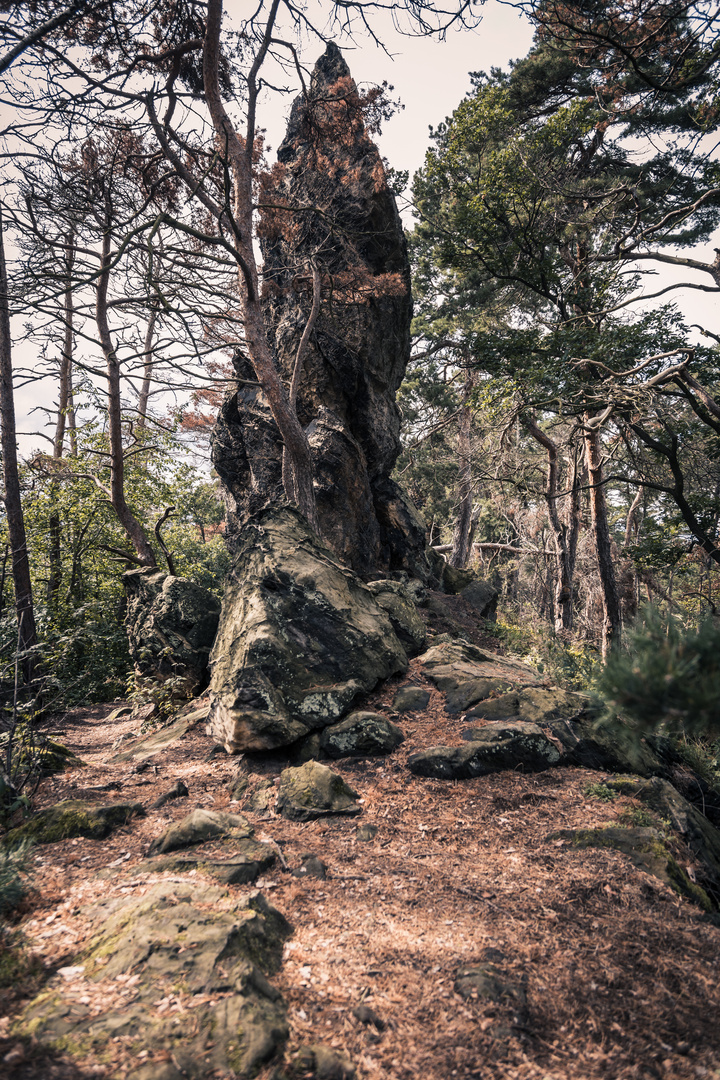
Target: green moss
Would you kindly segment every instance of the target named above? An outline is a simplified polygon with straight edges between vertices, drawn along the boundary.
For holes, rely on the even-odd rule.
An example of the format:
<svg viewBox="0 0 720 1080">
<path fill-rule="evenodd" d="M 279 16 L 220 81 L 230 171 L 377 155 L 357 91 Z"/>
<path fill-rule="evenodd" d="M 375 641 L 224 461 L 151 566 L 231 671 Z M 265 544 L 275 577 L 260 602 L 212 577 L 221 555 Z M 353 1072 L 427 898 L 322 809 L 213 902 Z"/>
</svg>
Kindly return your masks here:
<svg viewBox="0 0 720 1080">
<path fill-rule="evenodd" d="M 709 896 L 704 889 L 692 881 L 687 874 L 679 865 L 670 852 L 665 849 L 665 854 L 667 858 L 667 870 L 671 885 L 675 891 L 699 905 L 705 912 L 711 912 L 716 909 Z"/>
<path fill-rule="evenodd" d="M 145 813 L 140 804 L 125 804 L 107 805 L 94 807 L 77 800 L 66 800 L 41 812 L 22 825 L 10 831 L 3 840 L 6 846 L 14 846 L 23 840 L 32 840 L 38 843 L 52 843 L 75 837 L 84 837 L 94 839 L 102 839 L 115 827 L 125 823 L 135 814 Z"/>
<path fill-rule="evenodd" d="M 662 826 L 657 816 L 652 812 L 640 807 L 626 807 L 619 815 L 619 823 L 628 827 L 648 827 L 657 828 Z"/>
<path fill-rule="evenodd" d="M 588 783 L 583 789 L 583 795 L 595 798 L 605 801 L 612 801 L 618 797 L 618 792 L 608 785 L 602 782 Z"/>
</svg>

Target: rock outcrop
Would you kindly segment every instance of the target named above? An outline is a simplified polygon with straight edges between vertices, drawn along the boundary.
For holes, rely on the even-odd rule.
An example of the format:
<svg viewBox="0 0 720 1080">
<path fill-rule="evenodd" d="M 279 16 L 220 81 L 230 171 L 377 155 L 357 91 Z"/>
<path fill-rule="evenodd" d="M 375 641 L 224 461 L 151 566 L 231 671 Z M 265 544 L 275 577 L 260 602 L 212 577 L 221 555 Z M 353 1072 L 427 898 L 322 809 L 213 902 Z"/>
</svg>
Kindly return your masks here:
<svg viewBox="0 0 720 1080">
<path fill-rule="evenodd" d="M 309 339 L 298 396 L 298 416 L 308 435 L 313 457 L 321 536 L 344 563 L 362 574 L 407 569 L 412 576 L 427 579 L 431 572 L 425 553 L 425 525 L 390 475 L 399 452 L 400 414 L 394 398 L 408 363 L 412 308 L 408 257 L 402 226 L 380 155 L 369 137 L 363 119 L 363 103 L 339 49 L 331 42 L 314 69 L 307 92 L 295 101 L 272 181 L 272 204 L 289 210 L 266 211 L 259 227 L 264 258 L 265 310 L 277 361 L 289 386 L 297 353 L 313 305 L 313 266 L 319 273 L 322 302 Z M 213 436 L 213 460 L 227 492 L 229 542 L 254 514 L 283 500 L 280 437 L 247 358 L 236 354 L 237 389 L 225 401 Z"/>
<path fill-rule="evenodd" d="M 267 978 L 280 968 L 283 944 L 292 931 L 285 918 L 256 892 L 239 901 L 215 886 L 186 884 L 180 896 L 167 882 L 159 882 L 140 898 L 114 897 L 87 913 L 100 929 L 75 965 L 60 969 L 14 1025 L 15 1037 L 32 1037 L 36 1044 L 78 1055 L 91 1050 L 104 1051 L 111 1041 L 131 1047 L 138 1065 L 131 1073 L 132 1080 L 199 1078 L 217 1074 L 251 1078 L 262 1064 L 281 1051 L 287 1036 L 286 1009 L 280 993 Z M 117 990 L 132 977 L 133 995 L 124 997 Z M 179 1004 L 175 1010 L 157 1008 L 163 999 L 172 1000 Z M 96 1008 L 88 1008 L 91 994 Z"/>
<path fill-rule="evenodd" d="M 208 681 L 208 658 L 217 629 L 221 604 L 211 593 L 190 581 L 168 574 L 157 568 L 142 568 L 126 572 L 122 578 L 127 598 L 127 613 L 125 621 L 131 656 L 138 675 L 163 682 L 171 678 L 179 678 L 178 697 L 184 692 L 191 695 L 204 689 Z"/>
<path fill-rule="evenodd" d="M 371 592 L 352 571 L 339 564 L 332 551 L 320 543 L 299 512 L 288 506 L 263 510 L 245 525 L 238 538 L 237 552 L 227 584 L 220 626 L 212 654 L 210 733 L 231 752 L 269 749 L 289 744 L 340 719 L 358 694 L 372 689 L 384 678 L 407 669 L 408 659 L 387 615 L 377 604 Z"/>
</svg>

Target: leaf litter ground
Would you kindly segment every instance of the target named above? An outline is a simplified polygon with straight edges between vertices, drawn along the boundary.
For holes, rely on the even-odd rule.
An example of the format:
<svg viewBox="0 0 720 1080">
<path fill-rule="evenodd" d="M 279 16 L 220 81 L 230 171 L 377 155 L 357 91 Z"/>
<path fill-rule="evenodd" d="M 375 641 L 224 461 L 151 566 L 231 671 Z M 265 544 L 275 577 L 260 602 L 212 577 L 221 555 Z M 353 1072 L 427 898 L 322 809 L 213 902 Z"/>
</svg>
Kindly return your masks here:
<svg viewBox="0 0 720 1080">
<path fill-rule="evenodd" d="M 289 1005 L 288 1058 L 302 1045 L 320 1041 L 345 1053 L 366 1080 L 481 1078 L 485 1080 L 570 1080 L 720 1077 L 720 924 L 615 852 L 603 849 L 576 850 L 548 837 L 554 830 L 616 823 L 629 800 L 605 803 L 584 793 L 606 774 L 560 767 L 535 776 L 509 772 L 466 781 L 443 782 L 412 777 L 405 764 L 409 754 L 433 745 L 459 743 L 463 720 L 446 716 L 442 697 L 412 664 L 408 675 L 367 698 L 367 707 L 390 711 L 396 688 L 413 682 L 432 691 L 427 710 L 395 718 L 406 734 L 406 742 L 388 758 L 330 763 L 363 798 L 360 817 L 292 823 L 231 800 L 231 782 L 238 772 L 249 772 L 248 795 L 264 780 L 275 781 L 288 762 L 279 755 L 240 761 L 213 750 L 201 722 L 137 773 L 137 760 L 113 762 L 118 750 L 132 747 L 136 722 L 126 717 L 107 722 L 108 709 L 97 707 L 71 712 L 61 724 L 62 741 L 88 764 L 42 782 L 37 808 L 68 798 L 141 801 L 149 812 L 101 841 L 77 839 L 36 848 L 33 890 L 16 921 L 38 966 L 0 997 L 0 1062 L 11 1080 L 102 1076 L 122 1078 L 136 1064 L 120 1041 L 102 1061 L 30 1054 L 7 1035 L 11 1020 L 51 973 L 62 968 L 68 995 L 86 1004 L 89 1015 L 134 999 L 133 976 L 90 984 L 75 960 L 95 929 L 87 906 L 104 896 L 141 896 L 161 878 L 177 889 L 200 873 L 148 875 L 137 870 L 154 836 L 198 806 L 244 813 L 255 827 L 257 839 L 274 841 L 283 857 L 255 886 L 228 887 L 232 897 L 258 886 L 294 925 L 282 969 L 273 979 Z M 490 958 L 501 979 L 527 995 L 527 1013 L 520 1015 L 511 1002 L 462 997 L 453 989 L 458 968 L 480 965 Z M 329 867 L 327 880 L 293 878 L 289 872 L 311 851 Z M 197 1002 L 179 995 L 153 1003 L 158 1015 L 173 1010 L 184 1024 Z M 150 806 L 180 778 L 190 795 L 152 810 Z M 361 823 L 378 827 L 372 841 L 362 841 L 355 835 Z M 367 1005 L 380 1024 L 361 1022 L 353 1011 Z M 162 1053 L 150 1058 L 162 1069 Z M 270 1080 L 274 1065 L 259 1075 Z"/>
</svg>

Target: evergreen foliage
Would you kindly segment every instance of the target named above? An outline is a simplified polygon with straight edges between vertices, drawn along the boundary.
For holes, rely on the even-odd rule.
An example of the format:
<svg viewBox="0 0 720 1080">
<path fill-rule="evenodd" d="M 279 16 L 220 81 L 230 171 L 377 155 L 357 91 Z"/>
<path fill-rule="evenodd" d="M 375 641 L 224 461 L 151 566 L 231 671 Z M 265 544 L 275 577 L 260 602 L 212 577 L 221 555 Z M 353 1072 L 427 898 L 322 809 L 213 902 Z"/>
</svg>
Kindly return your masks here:
<svg viewBox="0 0 720 1080">
<path fill-rule="evenodd" d="M 596 673 L 596 687 L 611 706 L 643 730 L 715 738 L 720 737 L 720 626 L 710 619 L 697 627 L 686 628 L 676 617 L 663 618 L 654 608 L 647 608 L 630 634 L 626 649 L 613 654 L 605 667 Z"/>
</svg>

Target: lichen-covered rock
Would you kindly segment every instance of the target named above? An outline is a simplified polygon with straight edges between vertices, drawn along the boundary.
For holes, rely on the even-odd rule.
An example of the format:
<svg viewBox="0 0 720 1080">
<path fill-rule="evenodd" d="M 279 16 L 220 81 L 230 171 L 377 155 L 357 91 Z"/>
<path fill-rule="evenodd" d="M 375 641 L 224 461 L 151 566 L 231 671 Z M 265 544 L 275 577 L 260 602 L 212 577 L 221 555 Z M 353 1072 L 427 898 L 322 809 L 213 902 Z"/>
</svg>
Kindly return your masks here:
<svg viewBox="0 0 720 1080">
<path fill-rule="evenodd" d="M 607 848 L 619 851 L 626 855 L 633 865 L 659 879 L 680 894 L 697 903 L 706 910 L 712 910 L 713 905 L 705 891 L 691 880 L 686 872 L 679 864 L 672 853 L 665 838 L 659 829 L 647 826 L 626 828 L 611 826 L 585 829 L 561 829 L 549 835 L 548 840 L 567 840 L 574 848 Z"/>
<path fill-rule="evenodd" d="M 268 215 L 259 228 L 264 259 L 265 313 L 275 354 L 288 384 L 314 296 L 310 263 L 317 265 L 325 285 L 319 314 L 309 339 L 298 397 L 298 418 L 306 430 L 313 458 L 320 533 L 338 558 L 364 576 L 381 568 L 406 570 L 426 580 L 425 526 L 390 475 L 400 450 L 400 416 L 395 397 L 409 359 L 412 308 L 409 265 L 404 232 L 380 154 L 366 132 L 355 85 L 337 45 L 330 43 L 313 71 L 306 92 L 294 102 L 286 136 L 279 149 L 275 200 L 304 210 L 296 215 Z M 282 445 L 265 398 L 243 356 L 235 355 L 239 386 L 223 405 L 213 438 L 213 460 L 227 492 L 229 534 L 232 539 L 255 513 L 283 499 L 281 472 Z"/>
<path fill-rule="evenodd" d="M 393 707 L 396 711 L 401 713 L 417 711 L 423 711 L 427 706 L 430 699 L 430 693 L 422 688 L 415 686 L 407 686 L 398 690 L 393 699 Z"/>
<path fill-rule="evenodd" d="M 359 796 L 339 775 L 326 766 L 310 761 L 301 766 L 285 769 L 281 774 L 277 802 L 277 812 L 289 820 L 305 821 L 332 815 L 355 815 L 362 811 L 357 801 Z"/>
<path fill-rule="evenodd" d="M 139 864 L 135 869 L 136 873 L 154 873 L 162 871 L 175 872 L 199 871 L 207 874 L 224 884 L 238 885 L 251 883 L 273 866 L 276 859 L 276 850 L 269 844 L 248 838 L 244 839 L 228 839 L 223 846 L 227 848 L 229 853 L 226 857 L 206 857 L 201 854 L 175 854 L 155 856 Z"/>
<path fill-rule="evenodd" d="M 126 627 L 131 655 L 137 674 L 163 682 L 172 677 L 179 678 L 178 695 L 198 693 L 208 684 L 208 658 L 217 629 L 221 604 L 211 593 L 190 581 L 168 574 L 157 568 L 142 568 L 126 572 L 122 577 L 127 599 Z"/>
<path fill-rule="evenodd" d="M 339 758 L 349 756 L 366 757 L 390 753 L 405 740 L 402 730 L 381 714 L 365 711 L 358 711 L 352 713 L 343 720 L 325 729 L 321 737 L 321 747 L 330 758 Z"/>
<path fill-rule="evenodd" d="M 221 621 L 211 659 L 212 664 L 210 733 L 231 752 L 268 749 L 293 743 L 311 731 L 325 727 L 341 717 L 359 693 L 371 690 L 380 680 L 407 669 L 407 656 L 387 616 L 357 576 L 339 563 L 333 553 L 316 538 L 297 509 L 285 506 L 267 509 L 245 525 L 238 539 L 237 552 L 226 587 Z"/>
<path fill-rule="evenodd" d="M 198 808 L 177 823 L 173 824 L 152 842 L 149 850 L 149 854 L 163 854 L 182 849 L 211 840 L 226 838 L 243 839 L 250 837 L 254 831 L 247 820 L 239 815 Z"/>
<path fill-rule="evenodd" d="M 25 839 L 39 844 L 56 842 L 75 837 L 85 837 L 93 839 L 103 839 L 119 826 L 127 824 L 133 817 L 146 815 L 143 806 L 137 802 L 126 802 L 96 805 L 79 800 L 65 800 L 41 811 L 20 826 L 8 832 L 3 840 L 6 844 L 13 845 Z"/>
<path fill-rule="evenodd" d="M 506 769 L 518 769 L 530 772 L 541 771 L 558 764 L 560 760 L 560 753 L 554 744 L 537 725 L 519 722 L 508 724 L 492 724 L 472 731 L 471 740 L 466 745 L 458 747 L 434 747 L 410 756 L 408 763 L 411 772 L 416 775 L 441 779 L 459 779 L 475 777 Z"/>
<path fill-rule="evenodd" d="M 720 831 L 697 809 L 677 791 L 673 785 L 661 777 L 641 778 L 634 775 L 607 780 L 607 786 L 619 793 L 638 800 L 646 804 L 678 833 L 704 868 L 706 882 L 720 895 Z"/>
<path fill-rule="evenodd" d="M 405 584 L 397 581 L 383 579 L 369 582 L 367 586 L 374 596 L 377 603 L 388 615 L 394 629 L 408 656 L 415 656 L 425 647 L 427 633 L 425 624 L 417 611 L 413 594 Z"/>
<path fill-rule="evenodd" d="M 90 1050 L 104 1050 L 111 1039 L 127 1046 L 135 1055 L 144 1050 L 152 1067 L 147 1076 L 162 1076 L 163 1061 L 172 1060 L 179 1075 L 199 1079 L 215 1073 L 250 1078 L 283 1047 L 287 1035 L 286 1010 L 281 995 L 266 977 L 279 969 L 283 944 L 291 932 L 288 922 L 256 892 L 239 902 L 217 887 L 188 882 L 181 890 L 161 882 L 140 899 L 114 898 L 96 905 L 88 914 L 101 929 L 69 970 L 70 979 L 55 975 L 14 1024 L 13 1036 L 32 1039 L 42 1046 L 80 1058 Z M 118 986 L 132 974 L 133 994 L 119 997 Z M 94 983 L 91 994 L 100 1009 L 88 1010 L 87 986 Z M 175 1004 L 172 1011 L 158 1007 L 171 997 Z"/>
</svg>

